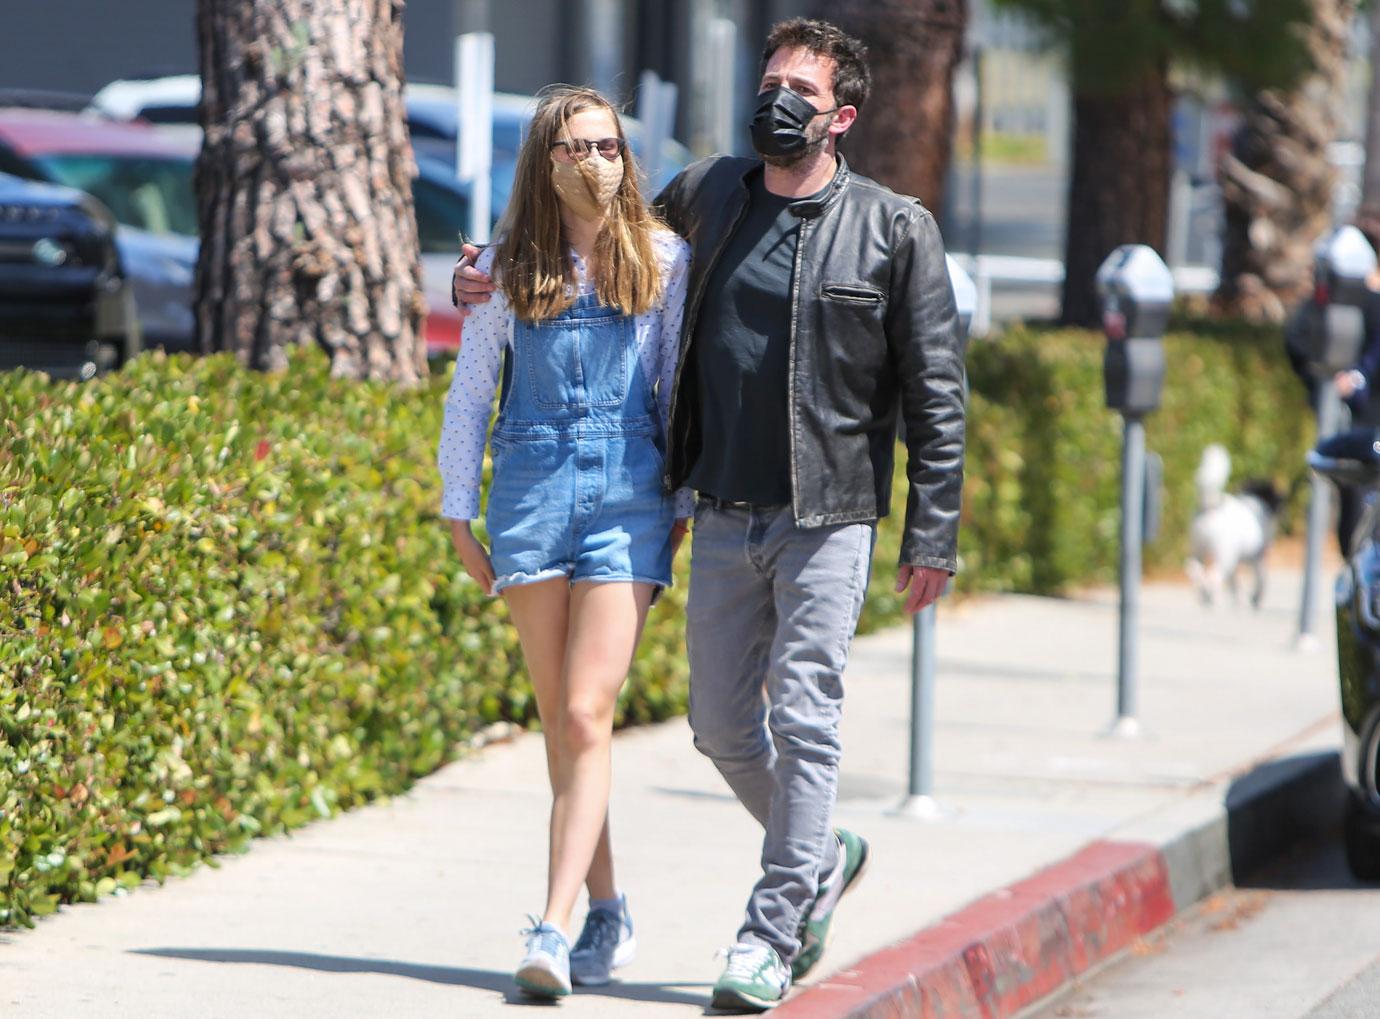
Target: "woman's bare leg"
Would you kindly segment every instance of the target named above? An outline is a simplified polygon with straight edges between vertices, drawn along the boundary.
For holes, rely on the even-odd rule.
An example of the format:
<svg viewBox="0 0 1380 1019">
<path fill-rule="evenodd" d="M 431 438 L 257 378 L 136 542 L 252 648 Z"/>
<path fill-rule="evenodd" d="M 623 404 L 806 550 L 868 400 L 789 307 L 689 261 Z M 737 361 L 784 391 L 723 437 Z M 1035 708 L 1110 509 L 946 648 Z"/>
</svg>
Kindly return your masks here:
<svg viewBox="0 0 1380 1019">
<path fill-rule="evenodd" d="M 555 775 L 551 838 L 551 863 L 545 921 L 567 930 L 576 899 L 596 858 L 598 844 L 606 831 L 611 774 L 610 755 L 613 716 L 618 692 L 624 682 L 644 624 L 655 586 L 649 584 L 615 582 L 611 583 L 577 583 L 571 587 L 568 633 L 560 715 L 558 766 Z"/>
<path fill-rule="evenodd" d="M 517 630 L 537 702 L 547 754 L 548 774 L 554 793 L 561 749 L 559 738 L 563 699 L 561 691 L 569 633 L 571 586 L 563 577 L 548 581 L 510 587 L 503 591 L 510 615 Z M 617 895 L 608 825 L 606 816 L 587 877 L 589 896 L 594 899 L 608 899 Z"/>
</svg>

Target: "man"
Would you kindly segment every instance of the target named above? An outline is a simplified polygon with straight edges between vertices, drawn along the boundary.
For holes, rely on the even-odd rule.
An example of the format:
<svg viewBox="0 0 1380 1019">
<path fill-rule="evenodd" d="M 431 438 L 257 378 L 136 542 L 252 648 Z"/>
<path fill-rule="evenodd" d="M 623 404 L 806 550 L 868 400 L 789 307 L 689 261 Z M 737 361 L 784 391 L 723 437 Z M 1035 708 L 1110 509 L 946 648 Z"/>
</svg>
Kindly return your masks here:
<svg viewBox="0 0 1380 1019">
<path fill-rule="evenodd" d="M 836 150 L 869 95 L 870 81 L 863 45 L 827 22 L 799 19 L 775 25 L 767 42 L 752 138 L 761 160 L 713 156 L 686 169 L 657 200 L 660 213 L 693 245 L 693 260 L 668 441 L 666 484 L 698 490 L 687 622 L 691 675 L 690 720 L 697 748 L 710 757 L 745 806 L 763 826 L 762 873 L 712 999 L 718 1009 L 758 1011 L 774 1007 L 819 958 L 839 898 L 860 876 L 869 854 L 866 840 L 830 824 L 837 791 L 842 675 L 867 584 L 876 520 L 888 511 L 898 407 L 904 422 L 909 490 L 897 588 L 912 613 L 934 601 L 955 569 L 963 452 L 963 349 L 940 236 L 932 215 L 918 203 L 851 172 Z M 461 261 L 454 284 L 462 301 L 486 300 L 490 283 Z"/>
<path fill-rule="evenodd" d="M 1347 412 L 1338 423 L 1342 428 L 1367 426 L 1380 428 L 1380 399 L 1375 396 L 1376 383 L 1380 381 L 1380 264 L 1366 278 L 1366 292 L 1363 304 L 1364 337 L 1357 364 L 1349 370 L 1337 372 L 1333 379 L 1334 388 L 1345 403 Z M 1339 484 L 1337 488 L 1339 507 L 1337 533 L 1340 552 L 1345 559 L 1350 557 L 1365 505 L 1365 490 L 1354 485 Z M 1380 219 L 1373 210 L 1362 209 L 1354 222 L 1375 252 L 1380 257 Z M 1312 392 L 1315 383 L 1303 356 L 1291 346 L 1286 346 L 1292 364 L 1310 391 L 1310 400 L 1316 405 Z M 1286 344 L 1290 337 L 1286 332 Z"/>
</svg>

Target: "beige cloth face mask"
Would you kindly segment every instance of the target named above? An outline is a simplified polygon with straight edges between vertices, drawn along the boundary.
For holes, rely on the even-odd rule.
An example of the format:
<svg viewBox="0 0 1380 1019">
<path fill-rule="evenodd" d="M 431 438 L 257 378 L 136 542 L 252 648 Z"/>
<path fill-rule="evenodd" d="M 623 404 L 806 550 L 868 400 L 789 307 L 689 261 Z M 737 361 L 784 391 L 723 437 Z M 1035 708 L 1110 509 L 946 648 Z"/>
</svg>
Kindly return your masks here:
<svg viewBox="0 0 1380 1019">
<path fill-rule="evenodd" d="M 574 163 L 552 160 L 552 183 L 558 197 L 575 216 L 583 220 L 593 221 L 604 218 L 621 184 L 624 173 L 624 161 L 621 155 L 613 161 L 596 154 Z"/>
</svg>

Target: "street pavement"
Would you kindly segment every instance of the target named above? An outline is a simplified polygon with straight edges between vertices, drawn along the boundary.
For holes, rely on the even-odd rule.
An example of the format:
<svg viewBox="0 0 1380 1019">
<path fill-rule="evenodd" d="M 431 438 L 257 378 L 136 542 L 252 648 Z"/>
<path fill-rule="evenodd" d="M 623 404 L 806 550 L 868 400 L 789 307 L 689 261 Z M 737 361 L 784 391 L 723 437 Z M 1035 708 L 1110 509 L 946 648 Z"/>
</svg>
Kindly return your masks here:
<svg viewBox="0 0 1380 1019">
<path fill-rule="evenodd" d="M 1380 888 L 1359 884 L 1349 875 L 1339 840 L 1305 846 L 1237 887 L 1212 897 L 1139 945 L 1125 958 L 1045 1005 L 1031 1019 L 1296 1019 L 1372 1019 L 1380 1013 Z"/>
<path fill-rule="evenodd" d="M 1062 261 L 1064 256 L 1068 186 L 1067 169 L 1060 160 L 1027 165 L 985 162 L 981 171 L 980 199 L 976 190 L 972 164 L 957 161 L 950 178 L 943 225 L 944 241 L 949 252 L 972 253 L 976 248 L 984 254 Z M 1045 321 L 1059 317 L 1061 285 L 1021 283 L 997 280 L 993 286 L 991 316 L 996 327 L 1016 321 Z M 1215 187 L 1196 189 L 1188 206 L 1187 231 L 1183 252 L 1187 264 L 1217 267 L 1220 260 L 1221 210 Z"/>
<path fill-rule="evenodd" d="M 1183 584 L 1151 584 L 1142 593 L 1140 739 L 1108 737 L 1115 707 L 1116 593 L 1102 589 L 1063 599 L 994 595 L 940 608 L 938 722 L 934 740 L 939 819 L 921 820 L 896 814 L 907 776 L 910 630 L 904 626 L 857 640 L 848 674 L 838 822 L 866 834 L 875 850 L 870 874 L 844 902 L 818 979 L 1098 840 L 1145 830 L 1267 760 L 1334 749 L 1340 736 L 1330 618 L 1320 612 L 1322 652 L 1292 650 L 1300 577 L 1276 570 L 1262 611 L 1225 607 L 1207 611 Z M 528 912 L 540 910 L 544 887 L 548 799 L 541 739 L 526 734 L 439 770 L 404 796 L 256 844 L 248 854 L 121 898 L 65 909 L 36 928 L 0 938 L 0 1014 L 30 1017 L 120 1016 L 493 1016 L 523 1004 L 510 985 Z M 619 877 L 638 925 L 639 957 L 609 988 L 582 990 L 559 1006 L 566 1016 L 667 1016 L 700 1014 L 721 965 L 714 952 L 731 942 L 757 869 L 760 835 L 678 721 L 621 733 L 615 741 L 612 818 Z"/>
</svg>

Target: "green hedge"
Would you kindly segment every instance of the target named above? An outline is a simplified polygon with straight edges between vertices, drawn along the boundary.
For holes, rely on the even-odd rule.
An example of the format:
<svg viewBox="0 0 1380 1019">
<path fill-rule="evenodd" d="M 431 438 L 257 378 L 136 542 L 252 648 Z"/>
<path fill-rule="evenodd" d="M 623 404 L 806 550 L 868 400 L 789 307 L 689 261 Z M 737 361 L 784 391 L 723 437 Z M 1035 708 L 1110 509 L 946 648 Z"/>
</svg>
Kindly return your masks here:
<svg viewBox="0 0 1380 1019">
<path fill-rule="evenodd" d="M 219 852 L 240 850 L 256 834 L 280 831 L 399 790 L 453 756 L 458 745 L 492 720 L 532 721 L 535 711 L 501 602 L 484 600 L 460 574 L 440 520 L 433 458 L 446 377 L 413 394 L 330 379 L 323 356 L 303 350 L 280 377 L 246 373 L 225 356 L 198 360 L 146 355 L 121 373 L 78 387 L 19 371 L 0 376 L 0 751 L 0 923 L 21 924 L 58 906 L 183 871 Z M 1071 583 L 1109 578 L 1115 561 L 1119 420 L 1101 407 L 1100 342 L 1082 334 L 1019 332 L 973 345 L 970 462 L 962 539 L 963 589 L 1057 591 Z M 1267 332 L 1217 327 L 1171 339 L 1166 408 L 1149 420 L 1150 444 L 1167 458 L 1166 537 L 1152 559 L 1171 563 L 1180 554 L 1194 468 L 1203 443 L 1222 440 L 1237 453 L 1239 471 L 1294 481 L 1307 437 L 1301 396 Z M 657 607 L 619 708 L 619 723 L 646 722 L 684 712 L 686 694 L 681 617 L 686 557 L 681 555 L 679 584 Z M 882 526 L 864 629 L 897 619 L 894 583 L 899 517 Z"/>
<path fill-rule="evenodd" d="M 1114 580 L 1118 554 L 1122 418 L 1104 407 L 1101 363 L 1105 341 L 1086 333 L 1015 330 L 996 343 L 975 343 L 971 358 L 971 436 L 961 546 L 965 569 L 960 583 L 967 588 L 1056 593 L 1078 583 Z M 1193 331 L 1175 330 L 1166 339 L 1167 373 L 1162 407 L 1145 419 L 1148 448 L 1163 458 L 1162 535 L 1145 553 L 1148 568 L 1179 567 L 1187 553 L 1187 534 L 1196 499 L 1193 478 L 1205 445 L 1219 441 L 1232 452 L 1234 478 L 1268 478 L 1293 497 L 1289 508 L 1297 510 L 1306 478 L 1304 456 L 1315 434 L 1304 388 L 1288 368 L 1278 331 L 1231 324 L 1197 324 Z"/>
<path fill-rule="evenodd" d="M 22 372 L 0 380 L 0 654 L 0 921 L 23 921 L 67 899 L 91 899 L 115 887 L 183 871 L 206 856 L 401 789 L 451 756 L 457 743 L 498 718 L 528 719 L 535 711 L 527 686 L 516 682 L 521 657 L 501 604 L 487 601 L 461 577 L 437 512 L 439 489 L 433 466 L 444 380 L 412 395 L 328 378 L 324 357 L 304 351 L 282 377 L 241 372 L 227 356 L 195 361 L 151 356 L 85 387 L 51 384 Z M 685 686 L 678 623 L 669 606 L 659 612 L 620 708 L 623 721 L 649 721 L 684 710 Z"/>
<path fill-rule="evenodd" d="M 1102 378 L 1103 338 L 1090 332 L 1015 328 L 996 338 L 970 343 L 967 461 L 960 540 L 959 592 L 998 591 L 1057 594 L 1079 584 L 1115 581 L 1119 552 L 1122 417 L 1105 408 Z M 1166 339 L 1167 374 L 1162 407 L 1146 418 L 1147 447 L 1163 460 L 1162 524 L 1158 540 L 1144 551 L 1147 571 L 1179 568 L 1187 555 L 1188 524 L 1196 506 L 1193 476 L 1205 445 L 1219 441 L 1232 452 L 1234 479 L 1270 479 L 1289 497 L 1281 524 L 1290 531 L 1306 498 L 1305 454 L 1315 434 L 1303 386 L 1289 368 L 1278 329 L 1227 322 L 1180 322 Z M 884 625 L 898 618 L 900 602 L 893 592 L 904 479 L 903 457 L 898 457 L 894 486 L 896 512 L 881 524 L 871 586 L 860 629 Z"/>
</svg>

